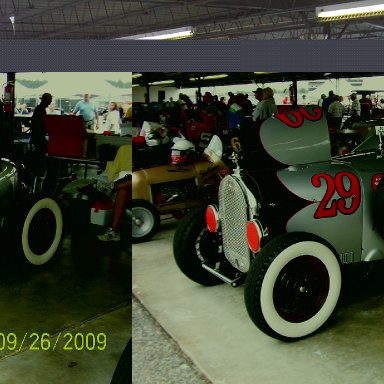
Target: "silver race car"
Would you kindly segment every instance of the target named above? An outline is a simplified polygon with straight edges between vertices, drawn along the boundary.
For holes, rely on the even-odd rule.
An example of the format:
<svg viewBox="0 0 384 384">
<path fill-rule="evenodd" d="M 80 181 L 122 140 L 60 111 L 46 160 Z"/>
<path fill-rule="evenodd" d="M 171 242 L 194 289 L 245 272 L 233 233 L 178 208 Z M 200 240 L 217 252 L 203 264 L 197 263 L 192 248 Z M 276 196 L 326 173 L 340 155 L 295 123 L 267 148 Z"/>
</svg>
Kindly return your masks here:
<svg viewBox="0 0 384 384">
<path fill-rule="evenodd" d="M 187 215 L 177 229 L 174 238 L 174 257 L 181 271 L 193 281 L 207 286 L 225 282 L 235 287 L 245 283 L 245 304 L 250 317 L 260 330 L 272 337 L 283 340 L 300 339 L 318 330 L 330 317 L 336 308 L 341 290 L 343 266 L 351 263 L 368 262 L 384 258 L 384 151 L 382 144 L 384 127 L 378 126 L 372 129 L 363 143 L 347 155 L 331 157 L 331 142 L 326 119 L 321 108 L 312 106 L 274 115 L 263 122 L 251 147 L 232 156 L 237 165 L 235 172 L 222 180 L 219 189 L 219 204 L 194 210 Z"/>
</svg>

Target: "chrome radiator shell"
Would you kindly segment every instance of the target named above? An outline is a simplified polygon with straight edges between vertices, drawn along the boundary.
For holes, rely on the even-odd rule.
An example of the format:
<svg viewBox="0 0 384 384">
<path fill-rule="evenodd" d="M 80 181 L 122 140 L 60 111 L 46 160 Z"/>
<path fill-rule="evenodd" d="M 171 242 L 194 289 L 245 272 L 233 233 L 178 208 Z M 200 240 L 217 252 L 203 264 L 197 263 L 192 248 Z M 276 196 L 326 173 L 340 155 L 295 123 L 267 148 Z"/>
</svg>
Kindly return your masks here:
<svg viewBox="0 0 384 384">
<path fill-rule="evenodd" d="M 246 237 L 246 229 L 249 218 L 249 204 L 248 202 L 246 188 L 239 176 L 233 175 L 228 175 L 221 181 L 219 191 L 219 208 L 221 224 L 223 244 L 223 248 L 225 256 L 232 265 L 241 272 L 248 272 L 250 265 L 250 251 Z"/>
</svg>

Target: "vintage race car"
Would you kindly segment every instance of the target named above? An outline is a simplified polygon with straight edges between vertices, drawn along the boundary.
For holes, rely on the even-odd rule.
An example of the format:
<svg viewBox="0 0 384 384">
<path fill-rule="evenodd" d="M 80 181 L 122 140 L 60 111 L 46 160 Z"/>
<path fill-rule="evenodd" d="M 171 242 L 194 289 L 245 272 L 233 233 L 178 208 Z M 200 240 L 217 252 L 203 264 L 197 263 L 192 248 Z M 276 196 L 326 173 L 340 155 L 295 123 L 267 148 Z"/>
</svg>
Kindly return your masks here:
<svg viewBox="0 0 384 384">
<path fill-rule="evenodd" d="M 63 229 L 63 221 L 61 208 L 55 200 L 40 193 L 40 183 L 44 180 L 40 178 L 31 178 L 29 170 L 22 164 L 17 165 L 8 159 L 2 158 L 0 162 L 0 238 L 2 242 L 3 256 L 6 257 L 8 252 L 15 252 L 24 256 L 26 261 L 34 265 L 41 265 L 46 263 L 53 257 L 57 250 L 61 240 Z"/>
<path fill-rule="evenodd" d="M 209 145 L 205 150 L 202 157 L 192 161 L 179 155 L 179 160 L 169 164 L 134 170 L 132 178 L 132 201 L 131 205 L 132 219 L 132 242 L 137 243 L 149 240 L 158 230 L 161 216 L 171 215 L 176 218 L 183 217 L 190 209 L 207 203 L 211 197 L 216 197 L 222 175 L 229 173 L 229 169 L 221 159 L 223 152 L 222 141 L 214 135 Z M 188 143 L 193 146 L 188 140 L 182 140 L 177 143 Z"/>
<path fill-rule="evenodd" d="M 272 337 L 283 340 L 296 340 L 311 334 L 323 326 L 335 310 L 341 290 L 343 265 L 384 259 L 384 178 L 384 150 L 382 143 L 383 126 L 375 128 L 379 135 L 374 133 L 350 154 L 332 158 L 329 134 L 326 119 L 320 107 L 314 106 L 277 114 L 262 123 L 255 148 L 234 156 L 237 166 L 235 172 L 222 179 L 219 190 L 219 206 L 210 205 L 205 209 L 200 208 L 189 213 L 177 228 L 174 239 L 174 254 L 176 262 L 183 273 L 195 282 L 209 286 L 225 281 L 235 287 L 245 283 L 245 304 L 250 317 L 260 330 Z"/>
</svg>

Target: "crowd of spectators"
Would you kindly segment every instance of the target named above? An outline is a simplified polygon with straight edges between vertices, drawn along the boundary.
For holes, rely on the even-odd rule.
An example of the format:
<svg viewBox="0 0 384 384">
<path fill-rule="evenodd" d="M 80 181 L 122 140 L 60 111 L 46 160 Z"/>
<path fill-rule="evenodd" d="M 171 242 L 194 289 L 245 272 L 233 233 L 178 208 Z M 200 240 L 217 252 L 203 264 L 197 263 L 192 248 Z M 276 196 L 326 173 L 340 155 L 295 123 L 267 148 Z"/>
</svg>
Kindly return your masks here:
<svg viewBox="0 0 384 384">
<path fill-rule="evenodd" d="M 226 134 L 239 128 L 247 122 L 257 121 L 261 121 L 277 112 L 277 108 L 273 96 L 273 90 L 268 87 L 264 89 L 260 88 L 253 91 L 255 97 L 251 97 L 246 93 L 238 93 L 228 92 L 227 97 L 218 97 L 210 92 L 206 92 L 202 95 L 196 94 L 196 100 L 195 104 L 187 95 L 180 93 L 177 101 L 172 98 L 157 105 L 158 118 L 154 118 L 154 106 L 150 106 L 146 109 L 142 109 L 138 112 L 139 116 L 137 123 L 141 129 L 145 121 L 155 121 L 161 124 L 176 130 L 188 139 L 195 141 L 200 139 L 202 133 L 221 134 Z M 141 130 L 143 135 L 145 135 L 145 130 Z"/>
<path fill-rule="evenodd" d="M 328 95 L 322 94 L 319 100 L 318 105 L 322 107 L 327 116 L 328 124 L 330 129 L 351 128 L 353 123 L 362 120 L 368 120 L 374 118 L 383 117 L 384 99 L 375 96 L 371 96 L 367 93 L 362 93 L 360 100 L 357 93 L 353 93 L 348 96 L 348 104 L 345 103 L 343 96 L 337 95 L 331 90 Z"/>
<path fill-rule="evenodd" d="M 51 100 L 50 104 L 45 106 L 45 114 L 50 115 L 72 115 L 74 114 L 82 116 L 87 132 L 121 134 L 121 125 L 125 122 L 131 120 L 132 112 L 132 108 L 124 109 L 122 104 L 114 101 L 112 101 L 106 106 L 101 107 L 92 101 L 91 94 L 85 93 L 82 99 L 75 103 L 73 107 L 65 110 L 58 107 L 53 99 Z M 16 125 L 16 130 L 19 131 L 19 125 L 22 124 L 30 128 L 30 121 L 35 111 L 38 106 L 34 107 L 28 106 L 28 104 L 24 102 L 20 102 L 15 105 L 14 114 L 19 119 Z"/>
<path fill-rule="evenodd" d="M 276 105 L 273 90 L 269 87 L 255 89 L 251 96 L 244 92 L 234 93 L 230 92 L 225 96 L 220 97 L 209 92 L 202 94 L 196 92 L 194 101 L 187 95 L 180 93 L 178 98 L 171 98 L 161 103 L 150 103 L 148 108 L 141 106 L 141 110 L 136 115 L 138 120 L 134 122 L 141 130 L 142 136 L 146 136 L 148 130 L 141 129 L 144 121 L 157 122 L 161 128 L 161 132 L 157 129 L 158 138 L 157 142 L 164 142 L 164 133 L 169 136 L 169 132 L 182 135 L 202 148 L 208 144 L 210 134 L 231 134 L 235 132 L 249 130 L 258 131 L 252 128 L 260 126 L 261 122 L 272 115 L 292 108 L 291 98 L 285 97 L 281 105 Z M 326 115 L 329 128 L 335 130 L 351 127 L 352 123 L 361 119 L 375 118 L 378 112 L 384 105 L 384 101 L 363 94 L 360 100 L 355 92 L 344 99 L 342 95 L 336 95 L 333 91 L 329 91 L 328 95 L 322 94 L 317 103 L 313 102 L 322 107 Z M 305 95 L 299 95 L 298 104 L 303 105 L 311 104 Z M 204 135 L 205 141 L 200 140 Z"/>
</svg>

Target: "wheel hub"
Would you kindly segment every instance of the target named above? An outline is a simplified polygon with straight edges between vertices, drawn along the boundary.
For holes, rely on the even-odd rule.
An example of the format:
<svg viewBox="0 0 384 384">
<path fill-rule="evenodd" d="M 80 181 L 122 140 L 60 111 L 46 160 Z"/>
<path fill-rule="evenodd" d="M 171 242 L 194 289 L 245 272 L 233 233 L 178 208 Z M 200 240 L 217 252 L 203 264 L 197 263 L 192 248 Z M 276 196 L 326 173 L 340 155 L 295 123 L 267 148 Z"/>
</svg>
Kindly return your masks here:
<svg viewBox="0 0 384 384">
<path fill-rule="evenodd" d="M 136 216 L 133 216 L 132 218 L 132 222 L 135 223 L 133 224 L 139 227 L 140 226 L 143 224 L 143 220 L 140 218 Z"/>
<path fill-rule="evenodd" d="M 326 299 L 329 289 L 329 275 L 323 263 L 317 259 L 311 256 L 301 256 L 291 261 L 283 268 L 276 281 L 273 294 L 274 306 L 281 317 L 290 322 L 296 323 L 306 321 L 319 311 Z"/>
</svg>

